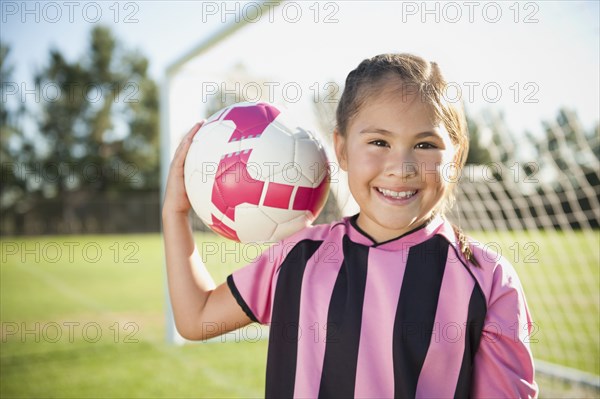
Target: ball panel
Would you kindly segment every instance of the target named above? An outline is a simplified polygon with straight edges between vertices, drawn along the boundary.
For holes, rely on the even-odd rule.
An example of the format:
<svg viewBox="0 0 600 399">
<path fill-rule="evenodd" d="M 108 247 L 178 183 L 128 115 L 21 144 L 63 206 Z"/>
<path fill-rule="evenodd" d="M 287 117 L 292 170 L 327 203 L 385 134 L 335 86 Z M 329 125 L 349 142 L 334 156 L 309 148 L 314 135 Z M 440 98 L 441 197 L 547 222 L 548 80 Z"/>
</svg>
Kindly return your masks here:
<svg viewBox="0 0 600 399">
<path fill-rule="evenodd" d="M 213 231 L 222 236 L 229 239 L 239 242 L 240 240 L 235 230 L 225 225 L 224 223 L 213 216 L 212 219 L 212 223 L 208 225 Z"/>
<path fill-rule="evenodd" d="M 261 206 L 255 206 L 247 204 L 242 204 L 238 209 L 236 225 L 236 232 L 241 242 L 256 242 L 277 241 L 290 235 L 307 226 L 310 222 L 307 211 L 293 211 Z"/>
<path fill-rule="evenodd" d="M 265 129 L 276 117 L 280 112 L 276 107 L 266 103 L 259 103 L 254 106 L 242 107 L 233 107 L 222 120 L 231 120 L 235 124 L 236 128 L 228 141 L 239 141 L 248 138 L 257 137 L 261 135 Z"/>
<path fill-rule="evenodd" d="M 230 122 L 223 124 L 220 122 L 208 126 L 204 125 L 195 135 L 186 158 L 186 164 L 189 159 L 193 159 L 195 169 L 200 169 L 203 173 L 214 174 L 217 166 L 223 155 L 229 153 L 234 153 L 240 150 L 240 143 L 228 143 L 228 139 L 235 129 L 235 126 Z"/>
<path fill-rule="evenodd" d="M 224 120 L 225 121 L 220 121 L 213 125 L 215 128 L 210 130 L 205 133 L 206 137 L 204 138 L 205 144 L 202 148 L 202 154 L 207 156 L 212 160 L 216 158 L 219 159 L 225 154 L 232 153 L 240 150 L 241 146 L 239 142 L 234 142 L 229 139 L 235 134 L 236 126 L 232 121 Z"/>
<path fill-rule="evenodd" d="M 299 134 L 301 135 L 305 133 L 304 129 L 300 128 L 300 125 L 297 120 L 288 113 L 282 112 L 275 119 L 272 124 L 278 127 L 289 135 L 292 136 Z"/>
<path fill-rule="evenodd" d="M 325 204 L 329 188 L 329 179 L 325 179 L 315 188 L 299 187 L 294 199 L 293 210 L 309 210 L 315 219 Z"/>
<path fill-rule="evenodd" d="M 211 219 L 211 212 L 210 208 L 212 208 L 206 204 L 211 204 L 212 190 L 209 184 L 203 181 L 204 177 L 201 172 L 197 170 L 193 170 L 192 172 L 186 173 L 184 172 L 186 191 L 190 202 L 194 211 L 204 223 L 209 223 Z"/>
<path fill-rule="evenodd" d="M 241 242 L 264 242 L 269 240 L 277 227 L 277 222 L 274 220 L 266 216 L 259 206 L 251 204 L 241 204 L 236 209 L 236 220 L 235 224 L 236 228 L 236 232 Z"/>
<path fill-rule="evenodd" d="M 264 200 L 263 205 L 265 206 L 283 209 L 288 209 L 289 207 L 290 201 L 294 186 L 290 185 L 280 184 L 272 182 L 268 184 L 267 189 L 266 196 Z"/>
<path fill-rule="evenodd" d="M 274 175 L 271 175 L 269 181 L 279 184 L 285 185 L 289 185 L 295 187 L 312 187 L 313 185 L 309 179 L 305 176 L 302 173 L 300 165 L 290 162 L 282 171 Z"/>
<path fill-rule="evenodd" d="M 289 210 L 275 208 L 263 206 L 259 207 L 264 214 L 264 215 L 274 222 L 279 225 L 293 220 L 301 216 L 306 216 L 307 211 Z"/>
<path fill-rule="evenodd" d="M 294 142 L 291 136 L 287 134 L 273 124 L 269 124 L 265 129 L 252 151 L 249 161 L 252 165 L 249 172 L 253 178 L 258 180 L 269 181 L 271 177 L 281 172 L 285 166 L 293 162 L 294 146 Z"/>
<path fill-rule="evenodd" d="M 219 210 L 232 220 L 236 220 L 234 211 L 235 207 L 242 203 L 247 203 L 257 205 L 258 206 L 265 182 L 253 179 L 247 174 L 246 164 L 250 155 L 250 151 L 239 153 L 229 154 L 220 161 L 218 170 L 213 187 L 211 200 Z"/>
<path fill-rule="evenodd" d="M 311 182 L 310 187 L 316 187 L 328 173 L 327 160 L 324 150 L 320 144 L 313 138 L 306 138 L 295 141 L 295 150 L 294 161 L 299 164 L 303 174 Z"/>
<path fill-rule="evenodd" d="M 312 219 L 308 217 L 306 210 L 305 212 L 293 219 L 281 223 L 277 225 L 277 227 L 269 241 L 278 241 L 282 239 L 290 236 L 303 228 L 308 227 Z"/>
</svg>

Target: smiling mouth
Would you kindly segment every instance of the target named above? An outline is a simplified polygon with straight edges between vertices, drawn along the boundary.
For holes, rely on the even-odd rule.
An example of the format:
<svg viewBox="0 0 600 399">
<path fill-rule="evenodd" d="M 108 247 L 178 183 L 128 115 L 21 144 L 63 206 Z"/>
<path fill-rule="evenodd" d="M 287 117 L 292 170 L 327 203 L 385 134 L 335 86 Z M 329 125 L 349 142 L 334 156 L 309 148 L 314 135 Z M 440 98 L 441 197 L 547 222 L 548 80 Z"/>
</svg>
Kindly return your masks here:
<svg viewBox="0 0 600 399">
<path fill-rule="evenodd" d="M 410 198 L 415 195 L 418 191 L 419 190 L 405 191 L 395 191 L 377 187 L 377 190 L 386 197 L 396 199 L 406 199 Z"/>
</svg>

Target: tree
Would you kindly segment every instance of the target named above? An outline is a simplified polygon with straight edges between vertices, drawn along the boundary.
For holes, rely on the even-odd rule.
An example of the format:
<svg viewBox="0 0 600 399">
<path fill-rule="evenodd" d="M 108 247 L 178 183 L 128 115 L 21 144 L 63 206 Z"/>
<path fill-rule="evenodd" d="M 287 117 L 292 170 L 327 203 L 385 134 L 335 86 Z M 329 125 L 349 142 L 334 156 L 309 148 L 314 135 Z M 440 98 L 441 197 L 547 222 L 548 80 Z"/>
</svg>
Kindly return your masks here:
<svg viewBox="0 0 600 399">
<path fill-rule="evenodd" d="M 92 31 L 88 54 L 75 62 L 68 62 L 58 50 L 51 50 L 49 64 L 36 77 L 36 86 L 41 92 L 42 101 L 39 122 L 40 132 L 49 149 L 41 162 L 41 171 L 60 168 L 61 172 L 50 191 L 59 196 L 76 189 L 89 192 L 108 191 L 115 193 L 125 189 L 158 189 L 158 169 L 159 165 L 158 146 L 158 91 L 155 83 L 147 76 L 148 62 L 142 54 L 125 50 L 116 40 L 108 28 L 98 27 Z M 48 87 L 55 87 L 59 94 L 52 98 L 48 97 Z"/>
<path fill-rule="evenodd" d="M 480 142 L 480 132 L 478 124 L 472 119 L 467 115 L 467 125 L 469 133 L 469 149 L 466 162 L 468 164 L 487 164 L 491 162 L 491 157 L 489 152 Z"/>
<path fill-rule="evenodd" d="M 1 121 L 3 174 L 0 195 L 2 214 L 13 221 L 1 224 L 14 233 L 24 232 L 23 225 L 32 221 L 37 224 L 33 229 L 38 233 L 56 232 L 56 224 L 61 223 L 62 232 L 113 230 L 121 228 L 112 219 L 123 221 L 101 201 L 124 201 L 136 193 L 148 193 L 157 204 L 159 183 L 158 88 L 148 74 L 148 60 L 138 52 L 127 49 L 116 39 L 108 28 L 99 26 L 92 30 L 88 48 L 82 56 L 73 61 L 66 59 L 58 49 L 51 50 L 48 62 L 34 76 L 37 95 L 34 102 L 31 98 L 16 111 L 3 106 L 0 115 Z M 6 62 L 8 48 L 2 44 L 0 55 L 2 59 L 2 82 L 8 81 L 11 70 Z M 19 118 L 23 114 L 37 126 L 24 132 L 18 127 Z M 149 221 L 143 225 L 153 225 L 148 215 L 141 215 Z M 3 92 L 9 86 L 2 84 Z"/>
<path fill-rule="evenodd" d="M 33 157 L 33 147 L 31 141 L 24 135 L 20 122 L 25 111 L 23 105 L 18 102 L 12 106 L 6 101 L 15 83 L 12 80 L 13 67 L 8 61 L 10 49 L 5 43 L 0 42 L 0 94 L 3 100 L 0 110 L 0 152 L 2 183 L 0 187 L 0 212 L 3 217 L 14 208 L 19 205 L 26 192 L 26 182 L 21 178 L 20 167 L 23 163 L 30 162 Z"/>
</svg>

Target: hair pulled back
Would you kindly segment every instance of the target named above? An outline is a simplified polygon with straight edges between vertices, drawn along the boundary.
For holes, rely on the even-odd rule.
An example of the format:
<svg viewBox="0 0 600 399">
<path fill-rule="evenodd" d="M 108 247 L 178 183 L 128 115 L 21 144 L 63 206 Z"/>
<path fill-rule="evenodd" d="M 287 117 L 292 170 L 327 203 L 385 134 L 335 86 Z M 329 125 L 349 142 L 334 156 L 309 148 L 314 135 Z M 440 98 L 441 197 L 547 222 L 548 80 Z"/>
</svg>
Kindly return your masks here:
<svg viewBox="0 0 600 399">
<path fill-rule="evenodd" d="M 454 167 L 458 177 L 467 159 L 469 141 L 466 120 L 461 102 L 450 102 L 445 99 L 447 83 L 436 63 L 427 61 L 419 56 L 405 53 L 399 54 L 381 54 L 362 61 L 357 68 L 350 72 L 346 80 L 344 90 L 339 102 L 336 113 L 336 132 L 342 136 L 346 136 L 348 127 L 353 118 L 358 114 L 366 102 L 379 94 L 397 91 L 397 94 L 402 96 L 417 95 L 417 99 L 430 106 L 437 120 L 445 127 L 455 148 Z M 460 251 L 467 260 L 478 266 L 478 262 L 474 257 L 466 237 L 460 228 L 453 225 L 458 242 Z M 454 201 L 454 191 L 458 178 L 455 178 L 449 185 L 444 198 L 434 212 L 436 214 L 443 214 L 450 209 Z"/>
</svg>

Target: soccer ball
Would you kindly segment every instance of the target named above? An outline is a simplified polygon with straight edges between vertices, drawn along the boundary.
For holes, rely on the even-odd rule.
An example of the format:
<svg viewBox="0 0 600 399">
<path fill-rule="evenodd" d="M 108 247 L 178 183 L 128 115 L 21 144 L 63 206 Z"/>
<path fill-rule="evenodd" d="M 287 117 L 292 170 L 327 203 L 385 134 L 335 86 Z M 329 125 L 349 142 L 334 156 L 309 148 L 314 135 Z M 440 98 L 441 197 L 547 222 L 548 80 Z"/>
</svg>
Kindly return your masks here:
<svg viewBox="0 0 600 399">
<path fill-rule="evenodd" d="M 292 123 L 280 109 L 269 103 L 249 103 L 245 102 L 230 106 L 212 115 L 195 135 L 185 161 L 184 173 L 186 190 L 193 209 L 200 219 L 215 232 L 227 238 L 240 242 L 254 242 L 277 241 L 290 235 L 312 223 L 324 206 L 329 190 L 329 170 L 325 151 L 321 144 L 311 133 Z"/>
</svg>

